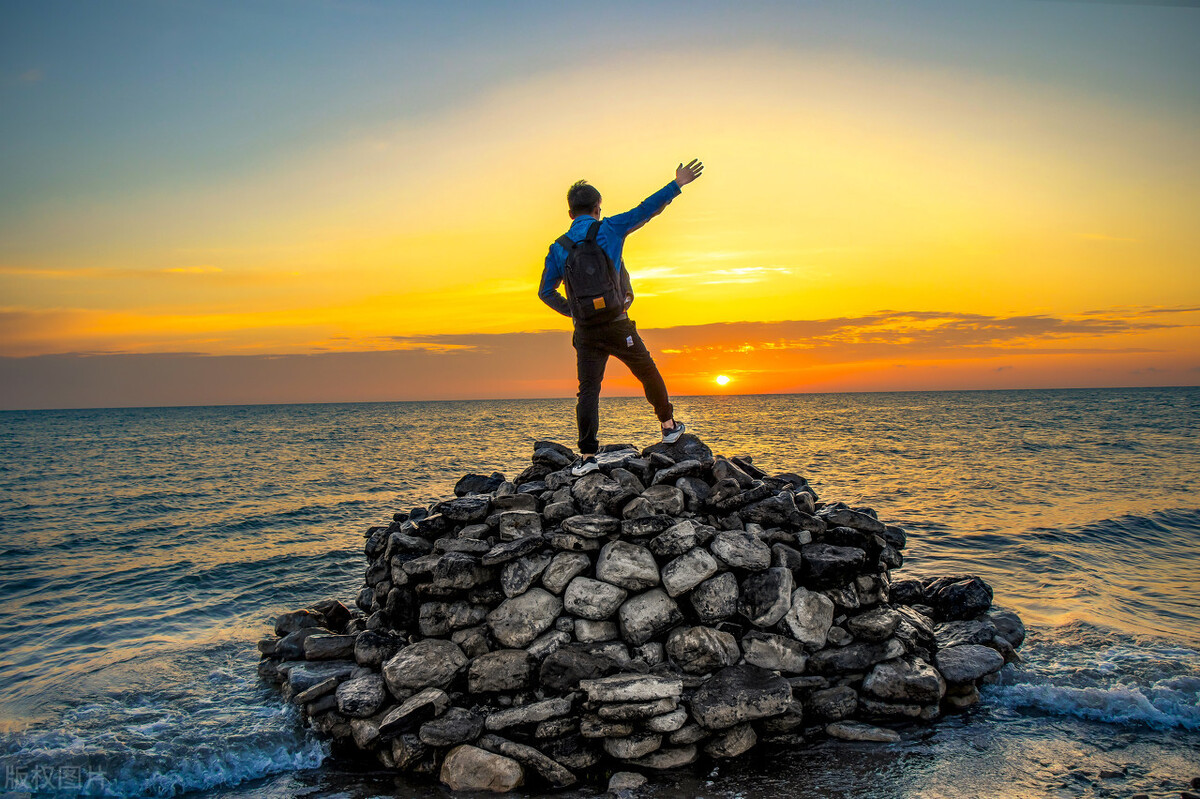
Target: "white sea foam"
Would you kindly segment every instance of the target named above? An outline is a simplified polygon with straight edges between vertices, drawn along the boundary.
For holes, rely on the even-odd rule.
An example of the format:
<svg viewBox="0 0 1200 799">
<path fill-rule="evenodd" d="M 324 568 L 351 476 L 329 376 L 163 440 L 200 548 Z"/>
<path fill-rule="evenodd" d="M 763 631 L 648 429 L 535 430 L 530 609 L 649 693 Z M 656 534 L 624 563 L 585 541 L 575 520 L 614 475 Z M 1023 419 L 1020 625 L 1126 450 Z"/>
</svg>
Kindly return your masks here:
<svg viewBox="0 0 1200 799">
<path fill-rule="evenodd" d="M 1048 683 L 1021 683 L 1002 687 L 998 693 L 998 701 L 1007 707 L 1038 710 L 1055 715 L 1065 715 L 1113 724 L 1141 724 L 1160 729 L 1200 730 L 1200 679 L 1193 677 L 1177 677 L 1157 682 L 1150 686 L 1119 684 L 1106 687 L 1081 687 Z"/>
</svg>

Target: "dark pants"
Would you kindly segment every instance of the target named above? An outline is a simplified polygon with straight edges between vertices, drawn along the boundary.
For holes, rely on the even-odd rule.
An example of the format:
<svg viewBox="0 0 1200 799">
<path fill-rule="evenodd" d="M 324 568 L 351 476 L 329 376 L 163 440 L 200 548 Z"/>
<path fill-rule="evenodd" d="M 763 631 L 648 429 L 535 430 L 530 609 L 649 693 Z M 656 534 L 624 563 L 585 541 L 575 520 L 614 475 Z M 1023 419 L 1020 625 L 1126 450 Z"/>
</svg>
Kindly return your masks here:
<svg viewBox="0 0 1200 799">
<path fill-rule="evenodd" d="M 636 330 L 633 320 L 624 319 L 593 327 L 576 327 L 572 341 L 576 350 L 579 387 L 577 407 L 577 418 L 579 434 L 578 446 L 582 454 L 593 454 L 598 451 L 599 395 L 608 357 L 612 355 L 622 361 L 642 384 L 647 400 L 651 403 L 661 423 L 673 418 L 673 410 L 664 381 L 650 354 Z"/>
</svg>

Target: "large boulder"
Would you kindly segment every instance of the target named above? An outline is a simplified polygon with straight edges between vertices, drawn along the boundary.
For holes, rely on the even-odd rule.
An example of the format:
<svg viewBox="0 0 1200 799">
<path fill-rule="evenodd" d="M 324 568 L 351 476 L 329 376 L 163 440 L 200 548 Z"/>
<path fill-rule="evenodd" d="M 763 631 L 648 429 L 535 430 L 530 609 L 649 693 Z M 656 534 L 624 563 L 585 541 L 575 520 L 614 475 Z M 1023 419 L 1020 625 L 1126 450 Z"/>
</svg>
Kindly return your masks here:
<svg viewBox="0 0 1200 799">
<path fill-rule="evenodd" d="M 383 675 L 389 689 L 395 696 L 405 696 L 412 691 L 430 687 L 446 688 L 469 662 L 460 648 L 451 641 L 440 639 L 425 639 L 404 648 L 383 664 Z"/>
<path fill-rule="evenodd" d="M 719 671 L 698 688 L 691 701 L 692 716 L 704 727 L 711 730 L 723 730 L 740 723 L 779 715 L 787 711 L 792 700 L 792 690 L 787 680 L 759 667 L 747 664 L 728 667 Z"/>
<path fill-rule="evenodd" d="M 453 791 L 487 791 L 497 793 L 506 793 L 524 784 L 524 768 L 515 760 L 465 743 L 450 750 L 442 764 L 440 775 L 441 782 Z"/>
<path fill-rule="evenodd" d="M 563 609 L 562 599 L 540 588 L 533 588 L 523 594 L 507 599 L 487 616 L 487 624 L 493 635 L 501 645 L 511 648 L 524 648 L 553 625 L 554 621 Z"/>
</svg>

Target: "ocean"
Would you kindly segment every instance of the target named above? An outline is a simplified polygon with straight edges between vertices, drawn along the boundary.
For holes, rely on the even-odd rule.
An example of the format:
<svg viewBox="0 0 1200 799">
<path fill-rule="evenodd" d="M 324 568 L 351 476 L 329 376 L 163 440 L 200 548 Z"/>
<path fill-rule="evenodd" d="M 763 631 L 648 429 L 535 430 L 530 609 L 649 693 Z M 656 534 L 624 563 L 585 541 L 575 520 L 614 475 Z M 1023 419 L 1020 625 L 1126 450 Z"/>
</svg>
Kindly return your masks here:
<svg viewBox="0 0 1200 799">
<path fill-rule="evenodd" d="M 536 438 L 574 444 L 573 400 L 528 400 L 3 412 L 0 417 L 0 752 L 6 792 L 44 796 L 350 797 L 447 795 L 439 786 L 336 756 L 256 674 L 256 645 L 278 614 L 331 596 L 351 604 L 364 577 L 363 531 L 394 513 L 444 497 L 464 472 L 516 474 L 528 463 Z M 1028 797 L 1177 796 L 1200 771 L 1200 388 L 1163 388 L 693 397 L 677 398 L 677 415 L 717 453 L 749 455 L 765 471 L 803 473 L 822 498 L 869 506 L 910 533 L 905 566 L 898 576 L 977 573 L 994 588 L 997 605 L 1017 610 L 1029 628 L 1021 665 L 1009 665 L 975 708 L 964 714 L 904 730 L 900 744 L 821 743 L 801 750 L 760 745 L 747 758 L 652 781 L 653 797 Z M 602 400 L 602 442 L 653 444 L 657 422 L 641 397 Z"/>
</svg>

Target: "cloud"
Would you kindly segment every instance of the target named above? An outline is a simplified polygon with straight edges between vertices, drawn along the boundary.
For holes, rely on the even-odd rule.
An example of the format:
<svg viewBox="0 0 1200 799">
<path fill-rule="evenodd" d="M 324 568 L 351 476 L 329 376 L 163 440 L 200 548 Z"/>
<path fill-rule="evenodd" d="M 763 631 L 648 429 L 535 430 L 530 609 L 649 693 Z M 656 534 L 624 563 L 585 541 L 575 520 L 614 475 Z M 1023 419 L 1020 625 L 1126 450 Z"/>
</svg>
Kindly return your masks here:
<svg viewBox="0 0 1200 799">
<path fill-rule="evenodd" d="M 166 268 L 159 271 L 165 274 L 178 275 L 191 275 L 214 274 L 225 271 L 220 267 L 205 265 L 194 266 Z"/>
</svg>

